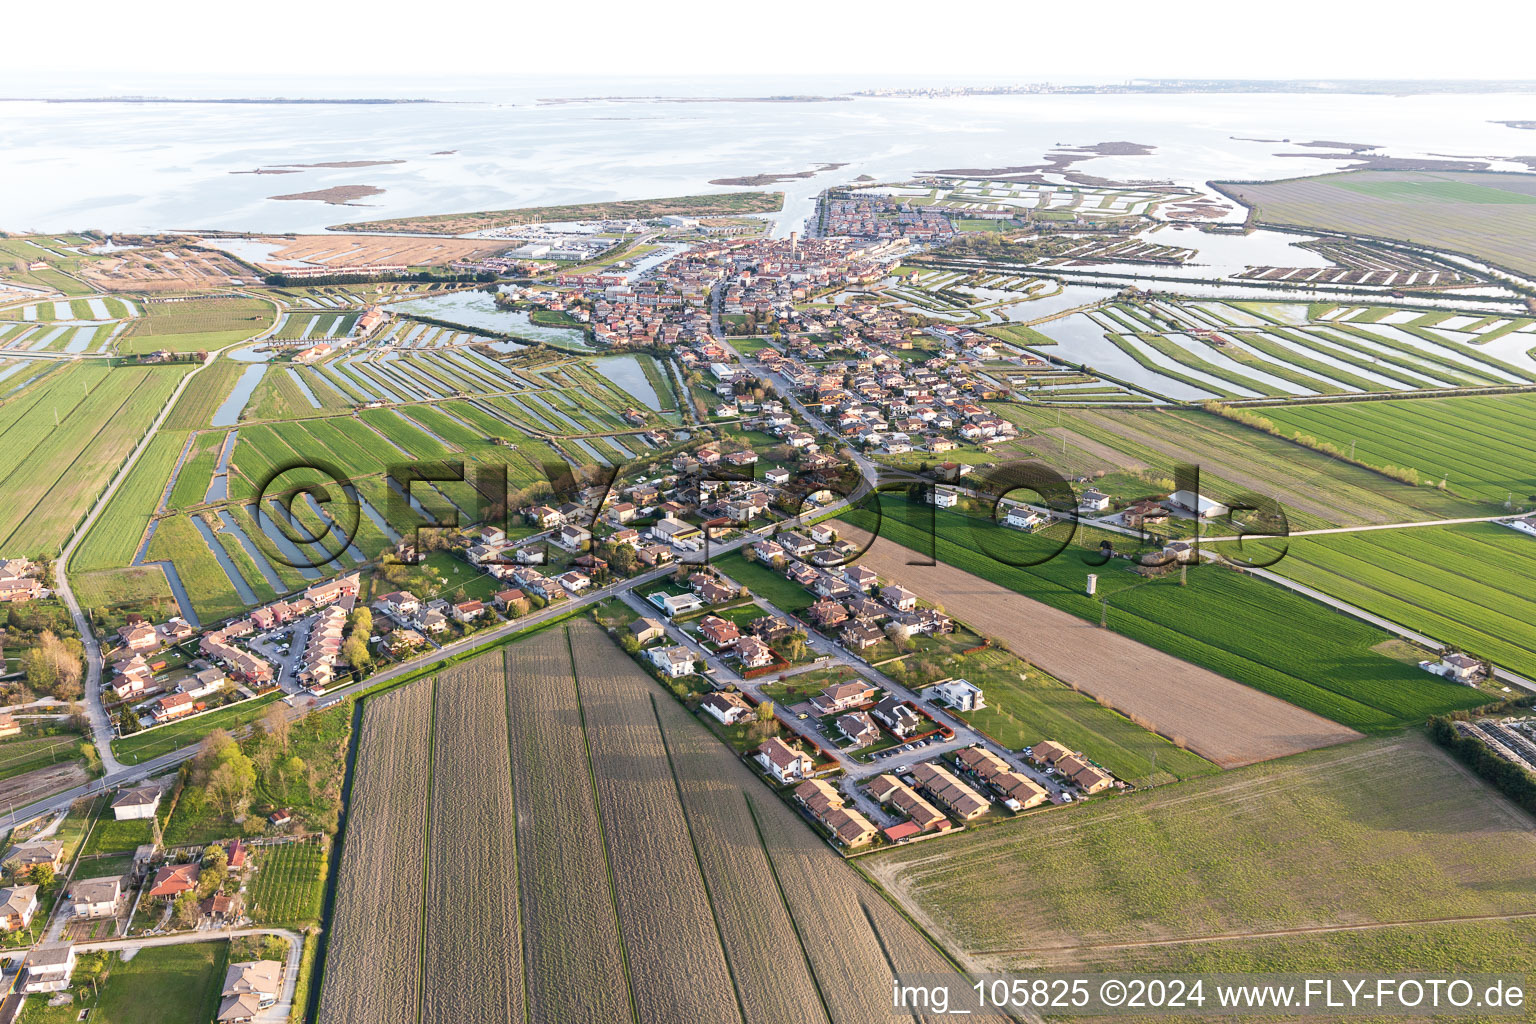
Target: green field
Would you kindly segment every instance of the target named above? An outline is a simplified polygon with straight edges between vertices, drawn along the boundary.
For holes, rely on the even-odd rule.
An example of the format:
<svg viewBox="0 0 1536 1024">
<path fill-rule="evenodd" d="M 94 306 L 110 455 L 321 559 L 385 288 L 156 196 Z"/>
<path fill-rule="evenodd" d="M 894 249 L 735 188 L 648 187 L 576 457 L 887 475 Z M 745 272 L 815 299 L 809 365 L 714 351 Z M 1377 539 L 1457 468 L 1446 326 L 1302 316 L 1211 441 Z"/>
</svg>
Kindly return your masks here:
<svg viewBox="0 0 1536 1024">
<path fill-rule="evenodd" d="M 114 754 L 127 763 L 136 764 L 198 742 L 216 727 L 238 734 L 241 727 L 259 719 L 268 704 L 277 699 L 279 693 L 272 693 L 239 704 L 140 732 L 128 737 L 114 740 L 112 745 Z"/>
<path fill-rule="evenodd" d="M 28 996 L 19 1020 L 24 1024 L 74 1024 L 78 1021 L 82 1002 L 90 1008 L 88 1019 L 93 1024 L 163 1024 L 174 1021 L 183 1024 L 206 1024 L 217 1014 L 228 956 L 228 940 L 214 940 L 140 949 L 127 961 L 115 953 L 92 955 L 107 957 L 108 980 L 100 985 L 99 1001 L 87 985 L 73 1004 L 55 1008 L 47 1006 L 48 995 Z"/>
<path fill-rule="evenodd" d="M 1290 538 L 1286 557 L 1273 568 L 1278 573 L 1525 676 L 1536 679 L 1536 538 L 1490 522 L 1463 525 Z"/>
<path fill-rule="evenodd" d="M 1373 465 L 1414 469 L 1432 486 L 1444 481 L 1449 490 L 1490 507 L 1511 497 L 1521 508 L 1536 505 L 1536 394 L 1503 395 L 1277 407 L 1262 409 L 1262 414 L 1285 432 L 1313 437 L 1355 454 L 1356 460 Z"/>
<path fill-rule="evenodd" d="M 1439 519 L 1479 514 L 1479 507 L 1466 499 L 1431 487 L 1414 486 L 1199 409 L 1128 410 L 1088 409 L 1041 409 L 1010 403 L 993 405 L 994 410 L 1020 428 L 1022 438 L 999 447 L 998 460 L 1008 457 L 1037 459 L 1067 478 L 1129 471 L 1141 477 L 1134 490 L 1108 491 L 1124 501 L 1173 490 L 1176 466 L 1183 464 L 1199 467 L 1202 493 L 1220 500 L 1236 498 L 1248 490 L 1280 501 L 1291 529 Z M 1283 411 L 1335 410 L 1344 406 L 1293 406 Z M 1354 403 L 1349 408 L 1418 404 L 1418 400 L 1401 403 Z M 1273 406 L 1255 410 L 1267 417 L 1281 411 Z"/>
<path fill-rule="evenodd" d="M 159 519 L 147 553 L 147 560 L 173 562 L 199 619 L 208 625 L 239 614 L 245 607 L 222 566 L 188 515 L 180 514 Z"/>
<path fill-rule="evenodd" d="M 1140 786 L 1214 774 L 1220 769 L 1196 754 L 1173 745 L 1169 740 L 1132 722 L 1129 718 L 1031 667 L 1027 668 L 1005 651 L 993 649 L 945 661 L 947 674 L 967 679 L 984 689 L 986 708 L 958 716 L 998 743 L 1016 750 L 1050 738 L 1083 753 L 1121 779 Z"/>
<path fill-rule="evenodd" d="M 1028 817 L 1015 824 L 969 832 L 938 847 L 927 843 L 859 862 L 955 949 L 974 956 L 983 969 L 1106 967 L 1151 970 L 1379 970 L 1386 965 L 1419 970 L 1484 968 L 1524 972 L 1532 967 L 1531 927 L 1478 919 L 1536 912 L 1536 881 L 1525 868 L 1535 836 L 1531 820 L 1415 734 L 1353 743 L 1069 810 Z M 1527 937 L 1503 946 L 1492 941 L 1505 934 Z M 1466 955 L 1482 937 L 1488 949 Z"/>
<path fill-rule="evenodd" d="M 184 369 L 178 367 L 110 369 L 102 363 L 73 363 L 51 374 L 0 404 L 0 547 L 9 552 L 51 554 L 56 552 L 161 409 Z"/>
<path fill-rule="evenodd" d="M 1536 268 L 1536 175 L 1486 172 L 1414 171 L 1356 171 L 1260 183 L 1217 183 L 1221 190 L 1252 208 L 1251 222 L 1333 230 L 1411 242 L 1469 254 L 1526 274 Z"/>
<path fill-rule="evenodd" d="M 184 432 L 161 430 L 153 438 L 77 550 L 70 564 L 71 570 L 79 572 L 128 565 L 136 554 L 146 528 L 160 503 L 168 480 L 187 438 Z"/>
<path fill-rule="evenodd" d="M 1079 617 L 1097 621 L 1101 613 L 1100 598 L 1107 598 L 1107 625 L 1113 630 L 1363 732 L 1392 730 L 1439 712 L 1487 703 L 1488 698 L 1466 687 L 1444 681 L 1373 651 L 1389 634 L 1269 583 L 1211 564 L 1190 569 L 1185 587 L 1176 575 L 1150 582 L 1131 572 L 1123 561 L 1097 568 L 1084 560 L 1107 538 L 1124 548 L 1128 538 L 1080 530 L 1070 548 L 1039 565 L 1018 569 L 987 556 L 982 544 L 1018 560 L 1045 557 L 1060 542 L 1042 535 L 1027 535 L 945 510 L 936 512 L 936 558 Z M 885 498 L 880 535 L 924 553 L 930 549 L 919 510 L 902 498 Z M 1099 573 L 1099 598 L 1089 597 L 1082 590 L 1087 572 Z M 843 518 L 871 528 L 874 520 L 863 510 Z"/>
</svg>

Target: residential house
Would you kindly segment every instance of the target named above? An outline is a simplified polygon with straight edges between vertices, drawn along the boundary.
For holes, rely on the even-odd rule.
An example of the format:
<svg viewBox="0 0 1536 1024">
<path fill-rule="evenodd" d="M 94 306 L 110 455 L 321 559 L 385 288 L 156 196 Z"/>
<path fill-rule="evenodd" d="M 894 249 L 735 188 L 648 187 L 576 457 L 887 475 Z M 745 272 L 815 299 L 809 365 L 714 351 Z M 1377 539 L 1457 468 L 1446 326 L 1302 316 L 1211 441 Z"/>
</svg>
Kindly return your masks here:
<svg viewBox="0 0 1536 1024">
<path fill-rule="evenodd" d="M 1014 769 L 1002 758 L 981 746 L 971 746 L 958 751 L 956 757 L 961 766 L 995 790 L 1012 810 L 1019 811 L 1044 803 L 1048 798 L 1047 790 Z"/>
<path fill-rule="evenodd" d="M 1029 759 L 1036 764 L 1046 768 L 1053 768 L 1058 760 L 1073 753 L 1069 748 L 1055 741 L 1043 740 L 1030 748 L 1028 753 Z"/>
<path fill-rule="evenodd" d="M 643 645 L 666 635 L 665 627 L 660 621 L 647 617 L 640 617 L 629 625 L 629 633 L 639 643 Z"/>
<path fill-rule="evenodd" d="M 1082 755 L 1074 753 L 1061 758 L 1055 764 L 1055 770 L 1065 776 L 1085 794 L 1093 794 L 1113 786 L 1113 776 L 1087 761 Z"/>
<path fill-rule="evenodd" d="M 569 551 L 576 552 L 584 549 L 593 536 L 589 531 L 579 526 L 568 524 L 561 527 L 555 534 L 552 539 L 555 544 Z"/>
<path fill-rule="evenodd" d="M 467 624 L 480 618 L 486 613 L 483 603 L 478 600 L 468 600 L 452 605 L 450 614 L 453 619 L 461 624 Z"/>
<path fill-rule="evenodd" d="M 131 651 L 141 652 L 157 649 L 160 645 L 159 635 L 152 625 L 142 622 L 126 625 L 119 629 L 119 636 L 124 647 Z"/>
<path fill-rule="evenodd" d="M 849 587 L 861 593 L 867 594 L 872 587 L 879 586 L 879 575 L 872 570 L 862 565 L 855 564 L 844 569 L 842 573 L 843 578 Z"/>
<path fill-rule="evenodd" d="M 23 885 L 0 889 L 0 931 L 9 933 L 28 928 L 39 906 L 37 885 Z"/>
<path fill-rule="evenodd" d="M 74 916 L 89 919 L 110 918 L 116 915 L 118 901 L 122 893 L 120 876 L 110 876 L 72 881 L 68 887 Z"/>
<path fill-rule="evenodd" d="M 891 607 L 899 611 L 911 611 L 916 607 L 917 595 L 899 584 L 892 583 L 880 589 L 879 593 L 882 601 Z"/>
<path fill-rule="evenodd" d="M 719 691 L 706 696 L 701 702 L 701 707 L 723 725 L 734 725 L 749 719 L 754 715 L 754 708 L 739 694 L 733 691 Z"/>
<path fill-rule="evenodd" d="M 1461 653 L 1451 653 L 1443 656 L 1439 663 L 1427 661 L 1420 662 L 1420 667 L 1432 673 L 1465 685 L 1474 686 L 1482 679 L 1486 668 L 1481 661 Z"/>
<path fill-rule="evenodd" d="M 889 696 L 877 702 L 869 712 L 894 735 L 905 740 L 916 734 L 922 720 L 909 705 L 893 696 Z"/>
<path fill-rule="evenodd" d="M 115 820 L 133 820 L 148 819 L 154 817 L 162 796 L 162 788 L 151 785 L 138 787 L 120 792 L 111 805 Z"/>
<path fill-rule="evenodd" d="M 1078 511 L 1085 513 L 1092 513 L 1105 511 L 1110 506 L 1110 496 L 1094 488 L 1090 488 L 1082 493 L 1079 498 Z"/>
<path fill-rule="evenodd" d="M 25 877 L 40 865 L 46 865 L 58 871 L 62 864 L 64 847 L 62 842 L 54 840 L 34 840 L 18 844 L 8 858 L 14 860 L 16 865 L 15 872 L 16 877 Z"/>
<path fill-rule="evenodd" d="M 811 619 L 821 631 L 827 632 L 843 623 L 849 617 L 846 608 L 838 602 L 825 598 L 815 602 L 808 608 L 807 612 Z"/>
<path fill-rule="evenodd" d="M 929 503 L 939 508 L 946 509 L 955 507 L 958 503 L 958 494 L 950 489 L 935 487 L 929 490 L 928 497 Z"/>
<path fill-rule="evenodd" d="M 774 657 L 772 650 L 758 637 L 743 634 L 733 643 L 732 650 L 742 669 L 747 670 L 765 667 L 773 663 Z"/>
<path fill-rule="evenodd" d="M 125 700 L 137 694 L 145 692 L 153 680 L 153 672 L 141 654 L 135 654 L 131 659 L 119 667 L 119 676 L 110 689 L 118 700 Z"/>
<path fill-rule="evenodd" d="M 681 594 L 666 594 L 661 591 L 650 595 L 649 600 L 660 608 L 670 619 L 693 612 L 706 607 L 697 595 L 691 593 Z"/>
<path fill-rule="evenodd" d="M 530 606 L 526 595 L 521 590 L 514 588 L 509 588 L 497 592 L 493 598 L 493 603 L 498 610 L 510 617 L 517 617 L 527 614 Z"/>
<path fill-rule="evenodd" d="M 1160 502 L 1144 498 L 1127 507 L 1121 514 L 1122 521 L 1125 526 L 1134 529 L 1142 529 L 1149 526 L 1167 522 L 1169 514 Z"/>
<path fill-rule="evenodd" d="M 808 531 L 810 539 L 817 544 L 832 544 L 839 538 L 836 529 L 827 523 L 819 523 L 810 527 Z"/>
<path fill-rule="evenodd" d="M 707 640 L 721 647 L 734 643 L 740 635 L 739 629 L 734 622 L 727 620 L 715 615 L 708 615 L 699 621 L 699 632 Z"/>
<path fill-rule="evenodd" d="M 930 692 L 938 699 L 957 711 L 969 712 L 986 708 L 982 689 L 964 679 L 954 679 L 933 686 Z"/>
<path fill-rule="evenodd" d="M 784 784 L 807 777 L 814 769 L 814 763 L 810 757 L 803 752 L 790 746 L 778 737 L 771 737 L 755 750 L 754 756 L 761 767 L 780 784 Z"/>
<path fill-rule="evenodd" d="M 158 699 L 150 709 L 150 714 L 155 723 L 159 724 L 188 716 L 199 710 L 199 704 L 196 698 L 187 693 L 173 693 Z"/>
<path fill-rule="evenodd" d="M 853 848 L 869 844 L 877 831 L 858 811 L 845 807 L 838 791 L 830 784 L 821 780 L 806 780 L 793 790 L 795 799 L 831 832 L 836 842 L 846 847 Z"/>
<path fill-rule="evenodd" d="M 841 631 L 839 641 L 843 647 L 855 651 L 862 651 L 878 644 L 884 639 L 884 635 L 878 626 L 868 620 L 852 619 Z"/>
<path fill-rule="evenodd" d="M 945 767 L 930 763 L 922 763 L 915 766 L 912 773 L 920 788 L 955 816 L 964 821 L 973 820 L 986 812 L 990 803 L 973 789 L 961 781 Z"/>
<path fill-rule="evenodd" d="M 200 866 L 197 862 L 162 866 L 157 870 L 150 886 L 144 895 L 151 898 L 171 899 L 183 892 L 195 889 L 200 875 Z"/>
<path fill-rule="evenodd" d="M 1010 528 L 1032 531 L 1047 523 L 1047 517 L 1025 506 L 1017 505 L 1010 508 L 1003 520 L 1003 525 Z"/>
<path fill-rule="evenodd" d="M 874 699 L 877 689 L 860 678 L 831 685 L 823 689 L 821 693 L 810 699 L 810 703 L 817 713 L 822 716 L 843 712 L 867 704 Z"/>
<path fill-rule="evenodd" d="M 243 1024 L 253 1020 L 263 1010 L 273 1006 L 278 1002 L 282 992 L 283 966 L 279 961 L 265 960 L 232 964 L 228 966 L 221 995 L 222 999 L 216 1020 L 221 1024 Z"/>
<path fill-rule="evenodd" d="M 24 962 L 18 990 L 22 993 L 29 994 L 58 992 L 68 988 L 76 961 L 74 945 L 35 946 Z"/>
<path fill-rule="evenodd" d="M 850 741 L 853 748 L 858 750 L 879 740 L 880 730 L 870 715 L 860 710 L 839 716 L 835 723 L 838 730 Z"/>
<path fill-rule="evenodd" d="M 879 803 L 892 807 L 902 813 L 923 832 L 932 830 L 943 831 L 952 827 L 949 819 L 940 811 L 909 786 L 892 774 L 887 773 L 877 776 L 870 785 L 868 791 Z"/>
<path fill-rule="evenodd" d="M 653 648 L 646 652 L 648 659 L 665 675 L 671 678 L 678 678 L 692 674 L 695 670 L 695 658 L 686 647 L 679 645 L 665 647 Z"/>
</svg>

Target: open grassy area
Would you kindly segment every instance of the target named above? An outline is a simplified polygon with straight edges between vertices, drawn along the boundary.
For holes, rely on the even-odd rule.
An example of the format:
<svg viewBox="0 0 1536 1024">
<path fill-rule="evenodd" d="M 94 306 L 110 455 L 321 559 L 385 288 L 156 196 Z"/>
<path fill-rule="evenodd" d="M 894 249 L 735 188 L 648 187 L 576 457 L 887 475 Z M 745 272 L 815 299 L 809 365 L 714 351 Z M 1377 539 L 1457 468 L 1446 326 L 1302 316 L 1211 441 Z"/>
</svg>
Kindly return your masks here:
<svg viewBox="0 0 1536 1024">
<path fill-rule="evenodd" d="M 95 1024 L 164 1024 L 171 1021 L 204 1024 L 216 1016 L 228 955 L 228 940 L 215 940 L 140 949 L 127 961 L 116 953 L 92 955 L 107 957 L 108 980 L 100 986 L 99 1001 L 88 986 L 76 992 L 74 1004 L 56 1008 L 47 1007 L 48 995 L 29 996 L 19 1019 L 25 1024 L 75 1024 L 82 1005 L 91 1007 L 88 1019 Z"/>
<path fill-rule="evenodd" d="M 1393 729 L 1443 711 L 1486 703 L 1484 696 L 1378 654 L 1372 649 L 1389 634 L 1269 583 L 1215 566 L 1191 567 L 1185 587 L 1177 574 L 1151 581 L 1130 571 L 1128 562 L 1116 560 L 1102 566 L 1090 565 L 1103 538 L 1125 547 L 1128 538 L 1080 530 L 1068 549 L 1036 566 L 1014 567 L 989 556 L 983 546 L 1015 560 L 1046 557 L 1060 542 L 1043 535 L 1028 535 L 945 510 L 936 512 L 935 555 L 940 560 L 1087 620 L 1106 616 L 1108 628 L 1363 732 Z M 881 536 L 924 553 L 930 549 L 925 529 L 927 509 L 918 509 L 901 497 L 882 501 Z M 1087 573 L 1099 575 L 1099 594 L 1091 598 L 1083 592 Z M 873 517 L 861 510 L 843 518 L 872 529 Z"/>
<path fill-rule="evenodd" d="M 1536 837 L 1531 820 L 1415 734 L 1350 744 L 1017 822 L 860 861 L 865 867 L 941 937 L 995 970 L 1125 963 L 1127 955 L 1164 969 L 1379 969 L 1378 949 L 1399 957 L 1430 925 L 1488 937 L 1504 934 L 1504 924 L 1476 919 L 1536 911 L 1536 881 L 1523 868 Z M 1466 966 L 1456 953 L 1464 945 L 1428 942 L 1405 963 L 1420 971 Z M 1503 969 L 1529 970 L 1532 948 L 1527 940 L 1498 949 Z M 1239 945 L 1217 940 L 1258 933 L 1267 935 Z M 1387 927 L 1334 937 L 1328 929 Z"/>
<path fill-rule="evenodd" d="M 1119 778 L 1138 786 L 1163 783 L 1217 773 L 1217 766 L 1136 723 L 1124 715 L 1067 686 L 1003 650 L 994 648 L 967 655 L 941 658 L 942 676 L 963 677 L 984 689 L 986 708 L 958 715 L 992 739 L 1016 751 L 1049 738 L 1081 752 Z"/>
<path fill-rule="evenodd" d="M 1401 401 L 1364 402 L 1330 405 L 1301 405 L 1262 409 L 1262 415 L 1288 434 L 1309 436 L 1355 454 L 1354 458 L 1369 465 L 1415 470 L 1431 486 L 1444 481 L 1449 490 L 1493 508 L 1512 496 L 1520 508 L 1536 504 L 1536 393 Z"/>
<path fill-rule="evenodd" d="M 1536 539 L 1495 523 L 1474 524 L 1290 538 L 1286 557 L 1273 568 L 1281 574 L 1528 677 L 1536 678 L 1536 596 Z"/>
<path fill-rule="evenodd" d="M 0 405 L 0 548 L 15 554 L 51 554 L 57 550 L 162 408 L 185 368 L 178 367 L 129 367 L 113 369 L 100 362 L 71 364 L 41 379 Z"/>
<path fill-rule="evenodd" d="M 210 712 L 152 729 L 113 741 L 113 751 L 119 759 L 131 764 L 139 763 L 197 742 L 215 728 L 222 728 L 232 732 L 260 717 L 268 704 L 277 699 L 278 693 L 273 693 L 231 707 Z"/>
<path fill-rule="evenodd" d="M 70 564 L 71 571 L 82 572 L 128 565 L 133 560 L 149 521 L 158 507 L 170 475 L 174 469 L 185 442 L 184 432 L 161 429 L 151 441 L 77 550 Z"/>
<path fill-rule="evenodd" d="M 1219 183 L 1220 190 L 1254 209 L 1250 218 L 1254 223 L 1325 229 L 1411 242 L 1466 253 L 1525 274 L 1536 270 L 1536 175 L 1461 171 L 1357 171 L 1260 183 Z"/>
</svg>

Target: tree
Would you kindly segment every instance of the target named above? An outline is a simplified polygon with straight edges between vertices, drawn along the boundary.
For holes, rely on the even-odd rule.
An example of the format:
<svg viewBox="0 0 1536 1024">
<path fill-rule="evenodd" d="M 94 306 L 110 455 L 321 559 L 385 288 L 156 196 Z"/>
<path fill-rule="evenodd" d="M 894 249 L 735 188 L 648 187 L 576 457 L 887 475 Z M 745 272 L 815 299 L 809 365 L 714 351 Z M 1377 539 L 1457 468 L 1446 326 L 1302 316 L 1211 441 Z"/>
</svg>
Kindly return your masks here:
<svg viewBox="0 0 1536 1024">
<path fill-rule="evenodd" d="M 773 701 L 765 700 L 758 705 L 755 713 L 757 722 L 771 722 L 775 716 L 775 706 Z"/>
<path fill-rule="evenodd" d="M 343 657 L 359 673 L 365 672 L 371 665 L 372 658 L 368 649 L 365 635 L 354 632 L 343 642 L 342 651 Z"/>
<path fill-rule="evenodd" d="M 215 769 L 233 753 L 238 753 L 238 747 L 232 736 L 223 728 L 215 728 L 200 742 L 198 752 L 193 758 L 191 767 L 193 781 L 200 785 L 206 785 Z"/>
<path fill-rule="evenodd" d="M 43 863 L 35 866 L 30 873 L 31 881 L 44 889 L 50 888 L 56 880 L 56 872 L 51 864 Z"/>
<path fill-rule="evenodd" d="M 620 639 L 620 648 L 627 654 L 633 656 L 638 654 L 641 649 L 640 643 L 636 637 L 632 635 L 626 635 Z"/>
<path fill-rule="evenodd" d="M 196 924 L 199 914 L 198 901 L 194 892 L 186 891 L 177 896 L 173 905 L 173 915 L 176 924 L 184 928 L 191 928 Z"/>
<path fill-rule="evenodd" d="M 269 706 L 262 719 L 261 724 L 265 733 L 280 750 L 287 751 L 290 737 L 290 724 L 287 714 L 287 707 L 280 702 L 275 702 Z"/>
<path fill-rule="evenodd" d="M 371 610 L 365 606 L 358 606 L 352 613 L 350 617 L 350 626 L 352 631 L 366 635 L 371 635 L 373 631 L 373 620 Z"/>
<path fill-rule="evenodd" d="M 50 630 L 44 630 L 39 638 L 39 644 L 24 655 L 23 664 L 29 686 L 36 691 L 46 692 L 63 700 L 73 700 L 82 695 L 82 668 L 83 648 L 77 640 L 60 638 Z"/>
<path fill-rule="evenodd" d="M 792 661 L 798 661 L 804 658 L 807 652 L 808 640 L 807 634 L 802 630 L 794 630 L 787 639 L 785 645 L 787 658 Z"/>
<path fill-rule="evenodd" d="M 237 822 L 243 819 L 253 795 L 256 776 L 254 766 L 248 757 L 237 751 L 215 767 L 209 777 L 207 791 L 210 798 L 228 817 Z"/>
</svg>

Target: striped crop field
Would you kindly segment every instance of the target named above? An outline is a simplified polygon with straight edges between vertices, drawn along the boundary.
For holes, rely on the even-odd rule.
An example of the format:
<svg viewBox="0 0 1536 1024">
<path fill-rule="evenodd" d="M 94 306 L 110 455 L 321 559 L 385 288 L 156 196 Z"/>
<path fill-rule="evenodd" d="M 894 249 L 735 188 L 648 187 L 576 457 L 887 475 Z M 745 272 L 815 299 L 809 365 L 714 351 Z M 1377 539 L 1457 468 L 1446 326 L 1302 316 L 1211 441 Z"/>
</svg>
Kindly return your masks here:
<svg viewBox="0 0 1536 1024">
<path fill-rule="evenodd" d="M 1273 567 L 1276 572 L 1532 679 L 1536 674 L 1536 554 L 1536 538 L 1492 522 L 1290 538 L 1286 557 Z"/>
<path fill-rule="evenodd" d="M 1353 453 L 1356 460 L 1372 465 L 1416 470 L 1431 486 L 1443 481 L 1449 490 L 1481 502 L 1502 504 L 1509 497 L 1528 506 L 1536 502 L 1536 394 L 1519 394 L 1264 408 L 1263 415 L 1288 433 L 1313 437 Z"/>
<path fill-rule="evenodd" d="M 336 932 L 326 963 L 319 1020 L 324 1024 L 391 1024 L 406 1018 L 430 1021 L 477 1019 L 672 1024 L 679 1021 L 876 1024 L 887 1019 L 881 999 L 894 971 L 945 971 L 950 964 L 927 939 L 591 622 L 554 627 L 442 672 L 434 684 L 420 682 L 369 702 L 357 765 L 359 791 L 342 844 Z M 388 963 L 373 962 L 367 952 L 392 934 Z"/>
</svg>

